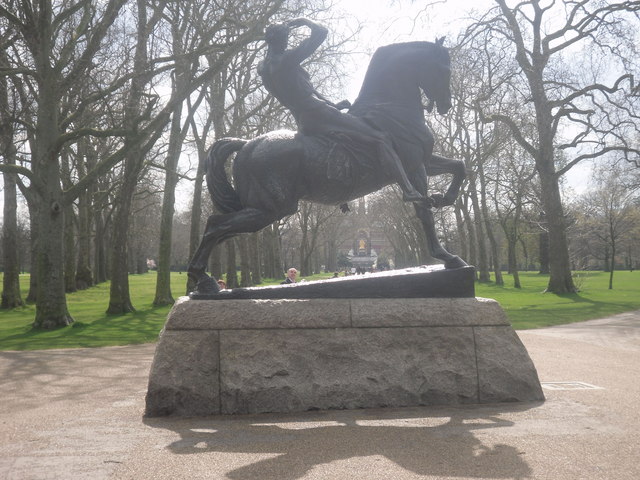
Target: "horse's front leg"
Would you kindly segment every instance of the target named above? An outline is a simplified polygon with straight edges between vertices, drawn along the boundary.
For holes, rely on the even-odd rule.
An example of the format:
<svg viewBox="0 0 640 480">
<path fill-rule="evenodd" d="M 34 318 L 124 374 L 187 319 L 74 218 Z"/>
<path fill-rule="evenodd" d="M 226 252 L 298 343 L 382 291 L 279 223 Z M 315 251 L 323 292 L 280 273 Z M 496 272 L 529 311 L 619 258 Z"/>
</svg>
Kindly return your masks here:
<svg viewBox="0 0 640 480">
<path fill-rule="evenodd" d="M 451 159 L 438 155 L 433 154 L 430 162 L 427 163 L 427 175 L 431 176 L 445 174 L 453 174 L 452 180 L 444 195 L 440 194 L 432 194 L 431 197 L 433 206 L 437 208 L 453 205 L 458 197 L 461 186 L 466 176 L 466 168 L 463 161 Z"/>
<path fill-rule="evenodd" d="M 422 225 L 426 235 L 429 250 L 432 257 L 439 259 L 443 261 L 446 269 L 453 269 L 468 266 L 459 256 L 451 254 L 440 244 L 435 227 L 435 221 L 431 207 L 424 203 L 415 202 L 414 205 L 417 217 L 421 220 Z"/>
</svg>

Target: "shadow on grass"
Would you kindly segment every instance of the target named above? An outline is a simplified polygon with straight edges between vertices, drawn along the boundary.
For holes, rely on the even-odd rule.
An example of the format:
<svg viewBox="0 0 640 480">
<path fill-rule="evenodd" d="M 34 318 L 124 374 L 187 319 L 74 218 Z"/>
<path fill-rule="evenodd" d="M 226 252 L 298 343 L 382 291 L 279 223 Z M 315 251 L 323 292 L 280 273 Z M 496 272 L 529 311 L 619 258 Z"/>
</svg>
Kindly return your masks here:
<svg viewBox="0 0 640 480">
<path fill-rule="evenodd" d="M 562 294 L 545 293 L 544 295 L 556 297 L 557 301 L 550 303 L 541 303 L 522 305 L 518 308 L 508 311 L 508 315 L 514 329 L 530 329 L 578 322 L 607 316 L 630 310 L 627 306 L 604 301 L 595 300 L 582 296 L 578 293 Z"/>
</svg>

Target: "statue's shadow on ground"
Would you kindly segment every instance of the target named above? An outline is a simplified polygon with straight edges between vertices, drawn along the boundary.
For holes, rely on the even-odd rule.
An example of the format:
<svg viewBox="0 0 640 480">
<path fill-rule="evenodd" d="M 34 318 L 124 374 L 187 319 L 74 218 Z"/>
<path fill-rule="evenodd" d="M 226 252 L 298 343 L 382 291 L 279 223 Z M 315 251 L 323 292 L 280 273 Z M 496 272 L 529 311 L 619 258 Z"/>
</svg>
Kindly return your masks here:
<svg viewBox="0 0 640 480">
<path fill-rule="evenodd" d="M 274 414 L 235 416 L 221 416 L 184 419 L 174 418 L 154 418 L 144 420 L 147 425 L 172 431 L 180 434 L 180 439 L 167 446 L 172 453 L 182 455 L 194 455 L 210 452 L 254 454 L 265 458 L 229 471 L 216 473 L 235 480 L 271 479 L 290 480 L 301 478 L 314 468 L 334 462 L 366 457 L 372 469 L 381 456 L 418 475 L 487 478 L 525 478 L 533 474 L 522 453 L 514 446 L 483 440 L 475 433 L 495 429 L 511 428 L 515 423 L 500 416 L 536 407 L 540 403 L 529 403 L 516 406 L 508 405 L 422 408 L 424 407 L 344 411 L 313 412 L 302 414 Z"/>
</svg>

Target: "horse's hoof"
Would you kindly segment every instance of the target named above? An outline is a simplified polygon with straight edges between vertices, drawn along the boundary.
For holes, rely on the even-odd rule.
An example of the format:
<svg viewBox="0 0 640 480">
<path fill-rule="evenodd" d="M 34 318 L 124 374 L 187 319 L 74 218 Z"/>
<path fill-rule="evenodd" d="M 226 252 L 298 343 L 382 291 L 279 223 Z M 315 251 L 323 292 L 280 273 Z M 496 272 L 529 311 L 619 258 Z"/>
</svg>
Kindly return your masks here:
<svg viewBox="0 0 640 480">
<path fill-rule="evenodd" d="M 452 203 L 446 196 L 439 193 L 435 193 L 430 196 L 431 201 L 434 208 L 440 208 L 453 205 L 453 201 Z"/>
<path fill-rule="evenodd" d="M 202 279 L 198 282 L 194 291 L 189 294 L 190 297 L 206 295 L 211 295 L 216 294 L 221 290 L 218 284 L 212 277 L 207 277 Z"/>
<path fill-rule="evenodd" d="M 459 257 L 454 255 L 453 257 L 446 261 L 445 262 L 445 268 L 448 269 L 455 269 L 465 267 L 469 265 Z"/>
</svg>

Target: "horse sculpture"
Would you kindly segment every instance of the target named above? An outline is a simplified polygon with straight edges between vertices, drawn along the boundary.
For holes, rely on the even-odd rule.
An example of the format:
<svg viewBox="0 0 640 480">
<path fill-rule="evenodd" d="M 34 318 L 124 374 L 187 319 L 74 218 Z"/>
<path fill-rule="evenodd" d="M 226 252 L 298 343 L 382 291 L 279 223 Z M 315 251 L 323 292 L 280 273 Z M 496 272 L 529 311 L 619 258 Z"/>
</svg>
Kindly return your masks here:
<svg viewBox="0 0 640 480">
<path fill-rule="evenodd" d="M 218 283 L 206 273 L 208 258 L 214 246 L 238 234 L 255 232 L 284 217 L 296 213 L 300 200 L 339 206 L 395 182 L 392 176 L 380 166 L 372 149 L 336 132 L 329 135 L 310 136 L 290 131 L 274 131 L 251 140 L 226 138 L 216 141 L 210 150 L 206 162 L 207 185 L 214 204 L 221 213 L 208 217 L 203 238 L 188 267 L 188 275 L 197 284 L 192 296 L 214 295 L 219 291 Z M 445 114 L 451 108 L 450 79 L 450 58 L 441 38 L 435 42 L 415 42 L 394 44 L 379 48 L 372 57 L 361 90 L 347 114 L 358 117 L 386 135 L 387 140 L 396 151 L 412 183 L 426 199 L 414 202 L 415 211 L 425 230 L 430 255 L 443 261 L 447 270 L 468 266 L 463 260 L 444 250 L 437 237 L 432 209 L 454 204 L 465 176 L 465 163 L 433 154 L 434 138 L 424 121 L 422 91 L 429 100 L 427 111 L 436 106 L 438 113 Z M 452 181 L 444 194 L 427 195 L 428 175 L 452 174 Z M 232 168 L 234 188 L 227 177 L 224 166 L 233 153 L 237 153 Z"/>
</svg>

